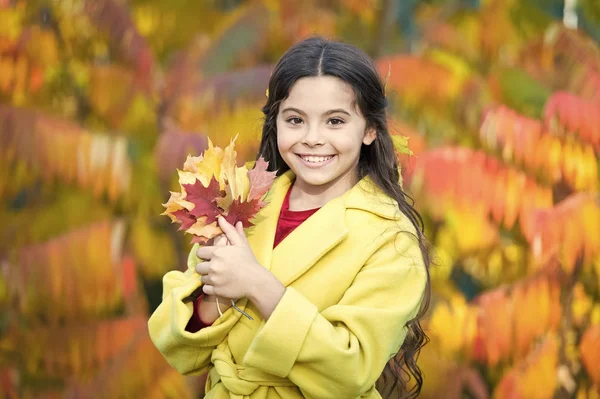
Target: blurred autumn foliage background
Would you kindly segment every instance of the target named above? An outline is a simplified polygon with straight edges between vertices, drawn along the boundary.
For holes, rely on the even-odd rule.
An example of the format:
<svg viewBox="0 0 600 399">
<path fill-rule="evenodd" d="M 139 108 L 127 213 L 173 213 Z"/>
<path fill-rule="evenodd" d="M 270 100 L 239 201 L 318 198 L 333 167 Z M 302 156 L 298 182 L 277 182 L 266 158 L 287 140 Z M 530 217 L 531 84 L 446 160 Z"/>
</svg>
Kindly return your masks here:
<svg viewBox="0 0 600 399">
<path fill-rule="evenodd" d="M 426 220 L 428 236 L 435 246 L 434 299 L 425 327 L 431 339 L 419 361 L 425 372 L 424 398 L 600 398 L 600 206 L 598 198 L 600 138 L 600 1 L 596 0 L 105 0 L 0 0 L 0 388 L 4 398 L 106 397 L 111 398 L 194 398 L 203 395 L 200 377 L 182 377 L 164 361 L 148 339 L 145 321 L 160 301 L 162 274 L 184 266 L 190 241 L 161 212 L 187 154 L 199 154 L 207 145 L 207 137 L 221 147 L 238 133 L 237 149 L 244 160 L 252 160 L 257 150 L 265 92 L 272 65 L 291 44 L 314 33 L 340 39 L 363 48 L 375 58 L 387 83 L 393 132 L 407 136 L 415 156 L 403 158 L 405 185 Z"/>
</svg>

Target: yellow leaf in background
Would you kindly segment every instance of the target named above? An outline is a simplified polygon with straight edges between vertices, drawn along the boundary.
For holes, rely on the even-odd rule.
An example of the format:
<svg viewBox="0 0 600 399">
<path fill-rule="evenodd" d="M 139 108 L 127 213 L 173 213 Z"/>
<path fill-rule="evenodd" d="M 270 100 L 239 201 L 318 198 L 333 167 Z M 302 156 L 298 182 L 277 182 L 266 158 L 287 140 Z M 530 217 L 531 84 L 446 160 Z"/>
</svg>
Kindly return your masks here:
<svg viewBox="0 0 600 399">
<path fill-rule="evenodd" d="M 558 384 L 556 368 L 558 364 L 558 343 L 555 337 L 551 336 L 546 339 L 537 353 L 531 358 L 527 359 L 527 367 L 519 373 L 518 380 L 518 390 L 522 398 L 541 399 L 549 399 L 553 398 L 555 389 Z"/>
<path fill-rule="evenodd" d="M 431 317 L 429 326 L 432 336 L 435 336 L 443 356 L 454 357 L 473 342 L 476 332 L 476 315 L 466 302 L 464 297 L 457 295 L 451 299 L 450 303 L 441 302 L 436 306 Z M 448 329 L 452 325 L 460 325 L 462 329 Z"/>
<path fill-rule="evenodd" d="M 12 41 L 16 40 L 20 36 L 22 29 L 22 22 L 24 15 L 23 10 L 19 8 L 8 7 L 0 9 L 0 20 L 3 22 L 0 25 L 0 36 L 6 37 Z"/>
<path fill-rule="evenodd" d="M 130 245 L 136 260 L 139 263 L 142 274 L 145 278 L 159 278 L 166 272 L 176 267 L 177 256 L 173 240 L 171 239 L 166 231 L 158 229 L 153 229 L 149 220 L 143 217 L 138 217 L 132 225 L 131 230 Z M 152 248 L 160 248 L 159 251 L 152 250 Z"/>
<path fill-rule="evenodd" d="M 590 316 L 590 324 L 593 325 L 600 325 L 600 304 L 594 304 L 591 311 Z"/>
<path fill-rule="evenodd" d="M 467 254 L 481 249 L 491 247 L 498 239 L 498 232 L 485 216 L 483 210 L 473 208 L 469 209 L 457 209 L 449 210 L 446 215 L 447 226 L 450 227 L 455 235 L 456 245 L 459 254 Z"/>
<path fill-rule="evenodd" d="M 593 303 L 590 297 L 586 295 L 583 285 L 580 281 L 573 288 L 573 298 L 571 306 L 572 306 L 573 317 L 575 325 L 581 325 L 581 324 L 589 313 L 591 311 Z"/>
<path fill-rule="evenodd" d="M 551 299 L 550 284 L 548 279 L 540 278 L 533 283 L 534 287 L 536 293 L 535 298 L 537 301 L 537 314 L 536 318 L 538 321 L 538 328 L 536 333 L 541 334 L 545 332 L 550 324 Z"/>
<path fill-rule="evenodd" d="M 471 69 L 467 61 L 463 58 L 449 52 L 438 49 L 434 49 L 427 53 L 427 57 L 438 64 L 442 65 L 453 72 L 453 74 L 457 79 L 457 85 L 462 85 L 463 81 L 467 79 L 472 73 Z"/>
</svg>

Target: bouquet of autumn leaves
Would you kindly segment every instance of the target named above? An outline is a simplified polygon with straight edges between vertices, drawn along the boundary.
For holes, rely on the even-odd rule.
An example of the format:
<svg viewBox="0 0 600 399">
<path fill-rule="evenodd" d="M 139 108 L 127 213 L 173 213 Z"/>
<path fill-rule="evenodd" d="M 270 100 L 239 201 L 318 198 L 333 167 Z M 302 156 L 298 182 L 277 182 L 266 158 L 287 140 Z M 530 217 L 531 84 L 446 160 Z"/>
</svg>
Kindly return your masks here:
<svg viewBox="0 0 600 399">
<path fill-rule="evenodd" d="M 254 164 L 253 168 L 249 170 L 250 162 L 238 168 L 236 159 L 237 154 L 234 148 L 235 139 L 224 149 L 213 146 L 212 142 L 208 141 L 208 148 L 201 156 L 188 156 L 183 166 L 183 170 L 178 170 L 181 192 L 172 192 L 168 202 L 162 205 L 167 209 L 162 214 L 170 217 L 173 222 L 182 224 L 179 229 L 193 236 L 192 243 L 206 244 L 209 240 L 223 233 L 217 223 L 217 217 L 222 216 L 232 225 L 241 222 L 244 228 L 249 227 L 259 210 L 267 204 L 262 200 L 274 180 L 276 172 L 267 172 L 268 163 L 261 156 Z M 232 306 L 241 313 L 245 313 L 236 307 L 232 299 Z M 221 312 L 217 300 L 217 309 Z"/>
<path fill-rule="evenodd" d="M 183 170 L 178 170 L 181 192 L 172 192 L 168 202 L 162 205 L 167 209 L 162 214 L 170 217 L 172 221 L 181 224 L 179 229 L 193 235 L 192 243 L 206 244 L 208 240 L 223 233 L 217 223 L 217 218 L 222 215 L 230 224 L 234 225 L 240 220 L 244 227 L 249 227 L 258 211 L 266 204 L 262 199 L 270 187 L 277 172 L 267 172 L 268 163 L 261 156 L 255 163 L 253 168 L 249 170 L 250 162 L 238 168 L 236 158 L 237 154 L 234 148 L 235 139 L 224 149 L 213 146 L 212 142 L 208 141 L 208 148 L 201 156 L 188 156 L 183 166 Z"/>
</svg>

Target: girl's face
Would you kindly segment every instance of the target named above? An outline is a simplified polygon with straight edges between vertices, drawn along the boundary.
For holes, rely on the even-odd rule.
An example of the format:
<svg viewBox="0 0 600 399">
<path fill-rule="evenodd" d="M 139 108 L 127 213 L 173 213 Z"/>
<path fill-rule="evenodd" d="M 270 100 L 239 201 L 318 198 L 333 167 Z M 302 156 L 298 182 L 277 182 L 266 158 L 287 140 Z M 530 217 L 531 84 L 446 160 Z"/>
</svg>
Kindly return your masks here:
<svg viewBox="0 0 600 399">
<path fill-rule="evenodd" d="M 302 77 L 293 85 L 287 98 L 280 104 L 277 119 L 277 131 L 278 149 L 283 159 L 296 175 L 296 185 L 307 192 L 320 193 L 327 191 L 332 194 L 340 195 L 357 183 L 357 167 L 362 144 L 369 145 L 376 139 L 376 130 L 366 127 L 366 121 L 354 103 L 356 97 L 351 87 L 340 79 L 330 76 Z"/>
</svg>

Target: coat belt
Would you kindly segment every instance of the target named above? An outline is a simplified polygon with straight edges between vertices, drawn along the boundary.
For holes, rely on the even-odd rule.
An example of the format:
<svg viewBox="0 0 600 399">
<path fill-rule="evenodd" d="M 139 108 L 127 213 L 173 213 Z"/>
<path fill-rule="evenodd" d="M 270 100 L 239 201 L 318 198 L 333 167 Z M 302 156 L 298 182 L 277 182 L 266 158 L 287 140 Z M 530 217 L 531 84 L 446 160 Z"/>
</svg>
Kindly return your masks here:
<svg viewBox="0 0 600 399">
<path fill-rule="evenodd" d="M 255 368 L 237 365 L 234 361 L 226 339 L 213 350 L 211 360 L 214 366 L 209 373 L 209 385 L 211 389 L 219 382 L 229 391 L 231 398 L 242 399 L 249 397 L 255 390 L 262 386 L 276 387 L 291 386 L 295 386 L 291 381 L 286 378 L 278 377 Z"/>
</svg>

